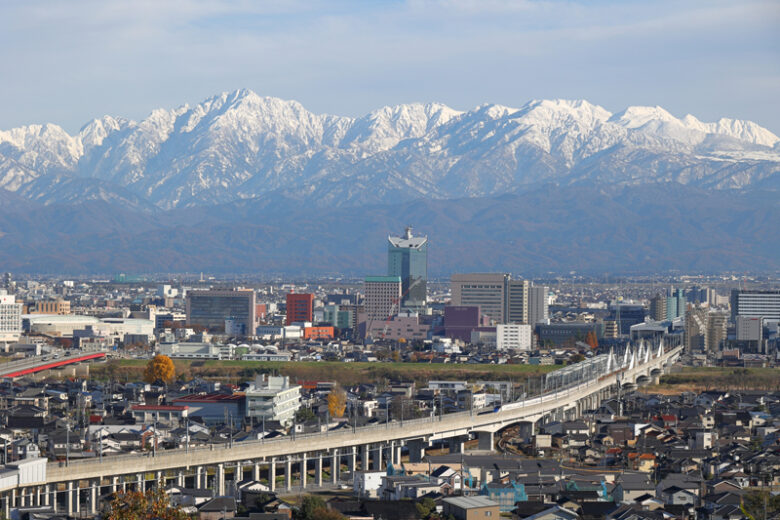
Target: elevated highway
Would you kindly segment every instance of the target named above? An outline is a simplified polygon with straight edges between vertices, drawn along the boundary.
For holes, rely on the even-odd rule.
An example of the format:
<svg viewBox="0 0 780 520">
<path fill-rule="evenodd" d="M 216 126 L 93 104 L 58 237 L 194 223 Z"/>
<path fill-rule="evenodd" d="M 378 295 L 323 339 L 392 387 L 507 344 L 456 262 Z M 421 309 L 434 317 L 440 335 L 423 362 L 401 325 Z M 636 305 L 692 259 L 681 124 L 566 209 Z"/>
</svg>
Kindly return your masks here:
<svg viewBox="0 0 780 520">
<path fill-rule="evenodd" d="M 64 367 L 85 362 L 103 360 L 107 357 L 105 352 L 95 352 L 89 353 L 77 352 L 77 353 L 66 355 L 59 355 L 53 354 L 42 356 L 36 356 L 6 363 L 0 365 L 0 377 L 9 378 L 22 377 L 45 371 Z"/>
<path fill-rule="evenodd" d="M 636 385 L 639 379 L 656 377 L 674 363 L 683 347 L 665 347 L 661 344 L 656 348 L 645 346 L 628 350 L 620 356 L 605 354 L 568 371 L 564 370 L 548 374 L 545 394 L 503 405 L 495 409 L 484 409 L 403 421 L 394 421 L 369 427 L 349 428 L 314 434 L 288 436 L 270 440 L 247 441 L 223 447 L 208 446 L 159 451 L 152 453 L 114 456 L 101 459 L 47 463 L 44 480 L 1 484 L 3 480 L 0 473 L 0 495 L 6 510 L 20 504 L 60 503 L 69 515 L 77 512 L 83 500 L 91 512 L 96 510 L 98 491 L 131 487 L 142 489 L 150 481 L 161 483 L 171 479 L 183 486 L 187 478 L 196 487 L 214 487 L 216 494 L 225 494 L 226 468 L 233 472 L 233 481 L 241 480 L 245 470 L 251 471 L 256 480 L 260 479 L 261 466 L 265 471 L 270 489 L 276 491 L 278 470 L 281 464 L 284 488 L 291 490 L 295 472 L 300 486 L 323 485 L 323 467 L 329 467 L 329 478 L 337 484 L 345 466 L 347 475 L 357 470 L 382 469 L 383 463 L 400 464 L 402 446 L 407 448 L 411 461 L 420 461 L 430 441 L 446 440 L 452 452 L 462 450 L 463 442 L 473 435 L 478 437 L 480 449 L 493 449 L 493 433 L 508 425 L 525 421 L 535 424 L 549 420 L 575 418 L 585 410 L 597 408 L 602 401 L 614 394 L 619 386 L 628 387 Z M 311 468 L 315 473 L 309 482 Z"/>
</svg>

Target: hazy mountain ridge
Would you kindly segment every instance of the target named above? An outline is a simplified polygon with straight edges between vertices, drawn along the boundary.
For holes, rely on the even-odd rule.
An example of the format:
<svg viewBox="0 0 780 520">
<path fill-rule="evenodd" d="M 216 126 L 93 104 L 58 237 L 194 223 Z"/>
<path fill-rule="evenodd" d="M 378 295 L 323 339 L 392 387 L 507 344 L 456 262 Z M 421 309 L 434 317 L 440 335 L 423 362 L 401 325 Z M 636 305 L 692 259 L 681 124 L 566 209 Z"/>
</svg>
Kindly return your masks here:
<svg viewBox="0 0 780 520">
<path fill-rule="evenodd" d="M 430 237 L 430 276 L 445 276 L 452 272 L 507 270 L 532 276 L 573 270 L 589 273 L 646 273 L 673 269 L 707 272 L 750 270 L 772 271 L 780 268 L 780 251 L 774 239 L 780 210 L 776 192 L 707 190 L 668 183 L 637 186 L 543 186 L 518 194 L 454 200 L 423 199 L 396 204 L 337 208 L 324 212 L 314 207 L 288 205 L 285 212 L 256 199 L 204 207 L 146 211 L 120 203 L 92 200 L 77 204 L 40 205 L 0 190 L 0 199 L 16 203 L 14 209 L 0 204 L 0 266 L 9 271 L 61 273 L 164 272 L 242 272 L 322 275 L 336 273 L 359 276 L 381 272 L 386 262 L 386 235 L 412 222 L 417 231 Z"/>
<path fill-rule="evenodd" d="M 584 101 L 543 100 L 530 102 L 519 109 L 487 104 L 463 113 L 440 104 L 410 104 L 381 108 L 359 118 L 312 114 L 297 102 L 259 96 L 246 89 L 214 96 L 195 106 L 156 110 L 139 122 L 108 116 L 88 122 L 75 137 L 55 125 L 33 125 L 0 132 L 0 187 L 49 205 L 56 202 L 60 194 L 75 202 L 78 190 L 60 191 L 77 183 L 63 178 L 95 179 L 96 188 L 88 189 L 88 180 L 80 183 L 90 199 L 123 200 L 165 208 L 206 205 L 256 197 L 300 201 L 322 207 L 399 202 L 421 198 L 443 199 L 490 196 L 514 192 L 538 183 L 553 182 L 563 184 L 598 182 L 631 185 L 659 182 L 673 182 L 711 188 L 744 188 L 756 185 L 776 186 L 780 162 L 780 138 L 753 122 L 725 119 L 705 124 L 689 114 L 679 120 L 660 107 L 630 107 L 616 114 Z"/>
</svg>

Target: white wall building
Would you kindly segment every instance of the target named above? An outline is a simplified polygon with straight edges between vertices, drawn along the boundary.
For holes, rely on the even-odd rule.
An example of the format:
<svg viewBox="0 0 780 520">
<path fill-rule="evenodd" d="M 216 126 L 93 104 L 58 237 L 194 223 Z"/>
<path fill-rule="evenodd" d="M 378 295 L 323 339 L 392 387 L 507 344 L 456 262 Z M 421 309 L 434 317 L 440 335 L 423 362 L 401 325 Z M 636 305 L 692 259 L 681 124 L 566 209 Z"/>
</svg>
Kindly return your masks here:
<svg viewBox="0 0 780 520">
<path fill-rule="evenodd" d="M 532 347 L 532 326 L 525 324 L 501 324 L 496 326 L 496 346 L 498 350 L 530 350 Z"/>
<path fill-rule="evenodd" d="M 284 424 L 289 424 L 293 421 L 295 414 L 300 407 L 301 402 L 300 385 L 290 385 L 288 377 L 277 376 L 259 375 L 245 392 L 246 400 L 246 417 L 261 418 L 278 421 Z"/>
<path fill-rule="evenodd" d="M 0 342 L 14 342 L 18 340 L 22 331 L 22 303 L 16 303 L 14 296 L 7 294 L 6 290 L 0 288 Z"/>
<path fill-rule="evenodd" d="M 353 484 L 353 493 L 359 497 L 377 497 L 378 491 L 381 486 L 383 476 L 387 476 L 387 472 L 377 471 L 359 471 L 354 473 Z"/>
<path fill-rule="evenodd" d="M 235 345 L 231 344 L 224 345 L 220 344 L 188 342 L 183 342 L 179 343 L 160 343 L 158 352 L 171 358 L 188 359 L 206 359 L 229 360 L 234 359 L 235 353 Z"/>
<path fill-rule="evenodd" d="M 296 325 L 282 326 L 266 325 L 262 325 L 256 328 L 256 335 L 264 339 L 280 339 L 284 338 L 288 340 L 295 339 L 299 339 L 303 337 L 303 328 Z"/>
</svg>

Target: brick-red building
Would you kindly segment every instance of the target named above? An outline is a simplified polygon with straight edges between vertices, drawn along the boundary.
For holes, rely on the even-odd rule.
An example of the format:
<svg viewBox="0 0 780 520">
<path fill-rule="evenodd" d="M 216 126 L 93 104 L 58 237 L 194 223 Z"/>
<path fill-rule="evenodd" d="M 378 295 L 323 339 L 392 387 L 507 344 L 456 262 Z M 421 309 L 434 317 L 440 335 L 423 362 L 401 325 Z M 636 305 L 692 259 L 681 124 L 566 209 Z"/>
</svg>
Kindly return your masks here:
<svg viewBox="0 0 780 520">
<path fill-rule="evenodd" d="M 290 325 L 295 322 L 312 321 L 313 305 L 314 295 L 305 293 L 287 293 L 286 302 L 287 307 L 286 312 L 286 325 Z"/>
</svg>

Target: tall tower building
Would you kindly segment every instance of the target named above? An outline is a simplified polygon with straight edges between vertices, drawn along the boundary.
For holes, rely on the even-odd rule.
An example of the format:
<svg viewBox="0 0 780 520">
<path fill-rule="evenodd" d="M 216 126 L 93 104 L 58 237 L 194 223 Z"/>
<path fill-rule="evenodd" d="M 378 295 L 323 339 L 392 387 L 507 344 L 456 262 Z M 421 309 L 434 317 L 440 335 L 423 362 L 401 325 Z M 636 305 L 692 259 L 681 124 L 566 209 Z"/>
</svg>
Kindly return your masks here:
<svg viewBox="0 0 780 520">
<path fill-rule="evenodd" d="M 711 352 L 716 352 L 720 349 L 722 344 L 727 338 L 727 334 L 729 317 L 726 313 L 718 312 L 710 312 L 708 318 L 707 350 Z"/>
<path fill-rule="evenodd" d="M 497 323 L 506 323 L 508 286 L 510 278 L 508 274 L 500 273 L 471 273 L 467 274 L 454 274 L 451 278 L 451 304 L 455 306 L 479 306 L 481 314 L 485 315 Z"/>
<path fill-rule="evenodd" d="M 539 323 L 549 324 L 549 306 L 548 287 L 544 286 L 532 286 L 529 290 L 529 323 L 532 325 Z"/>
<path fill-rule="evenodd" d="M 685 328 L 684 332 L 685 344 L 685 351 L 690 354 L 695 351 L 702 351 L 706 350 L 709 343 L 708 339 L 709 329 L 709 316 L 708 309 L 704 307 L 695 307 L 691 305 L 685 312 Z"/>
<path fill-rule="evenodd" d="M 311 322 L 313 317 L 313 305 L 314 295 L 309 293 L 288 293 L 286 297 L 286 326 L 296 322 Z"/>
<path fill-rule="evenodd" d="M 507 305 L 507 322 L 517 324 L 529 324 L 530 291 L 530 283 L 526 280 L 511 280 L 508 282 Z"/>
<path fill-rule="evenodd" d="M 652 320 L 657 321 L 663 321 L 667 319 L 667 298 L 661 294 L 656 294 L 650 301 L 650 315 Z"/>
<path fill-rule="evenodd" d="M 364 284 L 365 302 L 365 309 L 366 317 L 370 320 L 384 320 L 393 315 L 397 314 L 399 309 L 398 306 L 402 293 L 402 279 L 398 276 L 370 276 L 365 278 Z"/>
<path fill-rule="evenodd" d="M 687 303 L 682 289 L 670 289 L 666 305 L 666 319 L 671 320 L 678 317 L 685 317 Z"/>
<path fill-rule="evenodd" d="M 427 300 L 427 253 L 428 241 L 427 236 L 413 236 L 411 227 L 406 227 L 403 237 L 388 236 L 388 276 L 396 276 L 401 278 L 402 284 L 402 294 L 401 307 L 408 309 L 418 309 L 424 306 Z"/>
</svg>

